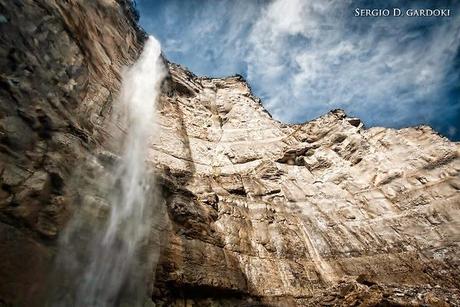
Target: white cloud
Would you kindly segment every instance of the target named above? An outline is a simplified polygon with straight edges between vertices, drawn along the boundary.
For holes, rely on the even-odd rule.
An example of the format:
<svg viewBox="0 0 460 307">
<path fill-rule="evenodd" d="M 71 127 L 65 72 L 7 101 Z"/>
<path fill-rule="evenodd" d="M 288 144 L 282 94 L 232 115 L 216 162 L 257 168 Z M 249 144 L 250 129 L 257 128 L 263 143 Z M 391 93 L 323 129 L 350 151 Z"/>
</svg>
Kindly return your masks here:
<svg viewBox="0 0 460 307">
<path fill-rule="evenodd" d="M 159 30 L 167 32 L 163 40 L 166 55 L 174 54 L 172 60 L 188 65 L 194 73 L 221 76 L 246 72 L 249 83 L 275 118 L 288 122 L 309 120 L 334 108 L 343 108 L 349 113 L 361 117 L 369 125 L 399 126 L 434 122 L 448 112 L 458 114 L 458 102 L 442 101 L 448 96 L 446 83 L 455 81 L 459 74 L 451 72 L 448 81 L 447 76 L 453 65 L 460 42 L 460 14 L 447 18 L 363 18 L 353 17 L 353 10 L 356 5 L 352 0 L 296 0 L 252 1 L 240 0 L 218 1 L 168 1 L 163 14 L 166 19 L 163 24 L 147 19 L 147 29 L 155 33 L 154 23 Z M 449 127 L 443 125 L 446 134 Z M 414 7 L 419 2 L 410 2 Z M 386 5 L 392 6 L 391 0 Z"/>
<path fill-rule="evenodd" d="M 446 22 L 439 22 L 431 26 L 435 29 L 421 39 L 417 39 L 418 32 L 410 30 L 417 26 L 416 19 L 407 19 L 375 18 L 371 20 L 357 19 L 352 14 L 348 1 L 321 1 L 277 0 L 269 5 L 254 25 L 249 40 L 247 60 L 250 83 L 259 83 L 265 97 L 266 105 L 275 116 L 287 121 L 299 120 L 299 115 L 316 116 L 330 108 L 340 106 L 353 113 L 371 113 L 371 121 L 379 122 L 379 111 L 384 109 L 393 116 L 391 124 L 396 125 L 415 113 L 420 117 L 435 110 L 436 106 L 427 106 L 425 110 L 418 109 L 416 103 L 436 94 L 453 60 L 460 43 L 460 20 L 458 16 Z"/>
</svg>

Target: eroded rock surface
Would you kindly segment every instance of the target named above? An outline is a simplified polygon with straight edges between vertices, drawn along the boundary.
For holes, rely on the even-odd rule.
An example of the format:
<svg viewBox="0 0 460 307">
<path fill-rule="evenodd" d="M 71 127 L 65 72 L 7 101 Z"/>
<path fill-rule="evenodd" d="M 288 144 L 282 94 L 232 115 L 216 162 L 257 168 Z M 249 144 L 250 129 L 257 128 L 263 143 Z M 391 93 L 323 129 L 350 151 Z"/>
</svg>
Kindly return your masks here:
<svg viewBox="0 0 460 307">
<path fill-rule="evenodd" d="M 412 285 L 437 285 L 445 289 L 458 289 L 459 231 L 459 145 L 439 136 L 427 126 L 397 130 L 381 128 L 365 129 L 359 120 L 347 117 L 343 111 L 335 110 L 317 119 L 301 125 L 286 125 L 273 120 L 240 77 L 221 79 L 197 78 L 176 65 L 171 65 L 170 92 L 162 99 L 160 108 L 162 128 L 159 140 L 151 146 L 151 160 L 181 191 L 172 193 L 168 200 L 170 226 L 166 233 L 170 240 L 163 248 L 163 261 L 157 281 L 169 295 L 176 296 L 181 290 L 191 297 L 231 292 L 264 303 L 303 305 L 325 288 L 364 274 L 372 279 L 375 284 Z M 159 291 L 159 298 L 166 294 Z"/>
<path fill-rule="evenodd" d="M 0 0 L 0 7 L 0 230 L 0 304 L 31 306 L 38 303 L 35 297 L 43 290 L 56 238 L 71 214 L 73 194 L 80 193 L 71 182 L 78 180 L 76 171 L 92 154 L 106 144 L 113 130 L 103 129 L 120 85 L 120 76 L 123 65 L 132 63 L 142 48 L 143 34 L 136 26 L 133 14 L 127 1 L 94 1 L 90 0 L 66 1 Z"/>
<path fill-rule="evenodd" d="M 218 79 L 197 77 L 178 65 L 169 64 L 170 75 L 165 82 L 158 108 L 160 127 L 152 133 L 148 163 L 155 170 L 164 203 L 156 249 L 161 253 L 151 297 L 157 305 L 172 306 L 245 306 L 269 305 L 280 306 L 373 306 L 377 305 L 422 306 L 459 306 L 460 145 L 443 138 L 426 126 L 398 130 L 381 128 L 366 129 L 359 119 L 348 117 L 342 110 L 335 110 L 315 120 L 299 125 L 287 125 L 272 119 L 240 76 Z M 55 253 L 56 239 L 82 197 L 93 201 L 96 215 L 108 208 L 103 196 L 95 194 L 91 187 L 118 156 L 113 141 L 123 128 L 107 124 L 118 91 L 122 67 L 133 62 L 142 47 L 144 35 L 137 27 L 128 0 L 14 1 L 1 0 L 0 83 L 0 305 L 40 306 L 39 294 L 43 292 L 49 266 Z"/>
</svg>

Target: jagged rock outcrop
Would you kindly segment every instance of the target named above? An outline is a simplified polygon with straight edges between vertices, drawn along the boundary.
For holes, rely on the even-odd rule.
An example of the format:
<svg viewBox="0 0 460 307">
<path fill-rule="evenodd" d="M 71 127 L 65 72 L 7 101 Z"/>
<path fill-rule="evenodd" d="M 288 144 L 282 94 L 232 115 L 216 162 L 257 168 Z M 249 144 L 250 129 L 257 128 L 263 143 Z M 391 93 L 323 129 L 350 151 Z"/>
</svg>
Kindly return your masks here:
<svg viewBox="0 0 460 307">
<path fill-rule="evenodd" d="M 102 130 L 120 86 L 121 68 L 133 62 L 142 48 L 143 33 L 138 29 L 127 1 L 65 1 L 1 0 L 0 9 L 0 180 L 0 304 L 31 306 L 37 301 L 34 297 L 43 290 L 57 235 L 72 212 L 70 198 L 77 191 L 68 191 L 69 183 L 75 179 L 75 170 L 97 149 L 110 138 L 111 131 Z"/>
<path fill-rule="evenodd" d="M 255 302 L 308 305 L 322 289 L 364 274 L 374 285 L 437 285 L 445 289 L 458 289 L 459 189 L 459 145 L 439 136 L 428 127 L 407 128 L 399 130 L 380 128 L 365 129 L 359 120 L 347 117 L 343 111 L 335 110 L 317 119 L 301 125 L 286 125 L 273 120 L 240 77 L 221 79 L 198 78 L 177 66 L 171 65 L 171 92 L 162 99 L 160 108 L 162 128 L 159 141 L 152 145 L 151 159 L 171 180 L 178 191 L 173 192 L 168 200 L 170 226 L 164 234 L 170 238 L 162 250 L 163 264 L 159 269 L 158 281 L 164 281 L 166 291 L 185 291 L 189 296 L 216 293 L 247 296 Z M 423 303 L 423 297 L 413 300 Z"/>
<path fill-rule="evenodd" d="M 169 64 L 170 75 L 165 81 L 158 109 L 160 125 L 150 149 L 148 163 L 155 170 L 164 203 L 156 249 L 160 251 L 151 298 L 158 306 L 246 305 L 305 306 L 330 305 L 344 306 L 405 305 L 457 306 L 459 302 L 460 176 L 459 145 L 440 136 L 425 126 L 398 130 L 381 128 L 365 129 L 361 121 L 336 110 L 305 124 L 287 125 L 272 119 L 240 76 L 220 79 L 197 77 L 178 65 Z M 92 194 L 91 184 L 97 182 L 96 167 L 100 171 L 118 155 L 112 141 L 122 128 L 109 126 L 107 121 L 118 92 L 122 67 L 133 62 L 141 49 L 145 34 L 136 26 L 135 17 L 128 2 L 123 0 L 21 1 L 1 1 L 0 21 L 1 65 L 0 83 L 0 305 L 39 305 L 52 259 L 56 251 L 56 239 L 82 197 L 89 197 L 100 203 L 105 201 Z"/>
</svg>

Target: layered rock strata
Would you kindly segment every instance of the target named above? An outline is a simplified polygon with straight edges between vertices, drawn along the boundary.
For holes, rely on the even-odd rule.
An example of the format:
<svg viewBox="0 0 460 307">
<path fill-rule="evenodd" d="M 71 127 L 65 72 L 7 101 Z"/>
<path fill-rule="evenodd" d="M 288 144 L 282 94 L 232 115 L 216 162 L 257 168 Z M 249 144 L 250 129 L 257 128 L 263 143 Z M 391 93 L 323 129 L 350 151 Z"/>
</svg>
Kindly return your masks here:
<svg viewBox="0 0 460 307">
<path fill-rule="evenodd" d="M 460 145 L 440 136 L 426 126 L 405 129 L 365 128 L 359 119 L 349 117 L 339 109 L 304 124 L 288 125 L 272 119 L 241 77 L 217 78 L 198 77 L 178 65 L 168 63 L 170 73 L 163 86 L 163 93 L 158 106 L 159 128 L 152 132 L 148 163 L 157 178 L 163 206 L 157 215 L 154 250 L 160 253 L 150 297 L 159 306 L 263 305 L 286 306 L 406 304 L 442 306 L 459 305 L 460 176 Z M 40 306 L 59 235 L 83 197 L 93 199 L 95 208 L 106 201 L 91 188 L 118 153 L 114 144 L 123 127 L 110 124 L 109 118 L 118 93 L 123 66 L 133 62 L 141 50 L 145 34 L 136 26 L 135 15 L 128 1 L 119 0 L 23 1 L 2 0 L 0 21 L 1 65 L 0 83 L 0 305 Z"/>
<path fill-rule="evenodd" d="M 324 116 L 301 125 L 286 125 L 272 119 L 241 77 L 218 79 L 196 77 L 176 65 L 170 65 L 172 89 L 162 99 L 160 108 L 162 128 L 159 140 L 151 146 L 151 160 L 175 186 L 168 198 L 169 228 L 164 232 L 169 239 L 162 249 L 162 259 L 157 282 L 164 282 L 168 294 L 173 289 L 191 296 L 207 294 L 253 296 L 266 303 L 277 302 L 304 305 L 321 290 L 364 274 L 373 284 L 426 285 L 458 289 L 459 231 L 459 145 L 444 139 L 427 126 L 397 130 L 381 128 L 365 129 L 360 119 L 348 117 L 342 110 L 332 111 Z"/>
<path fill-rule="evenodd" d="M 79 202 L 72 202 L 70 196 L 78 192 L 76 185 L 70 183 L 78 180 L 75 170 L 81 167 L 91 155 L 109 141 L 114 129 L 104 129 L 119 88 L 122 68 L 135 60 L 142 48 L 143 34 L 137 27 L 129 1 L 94 1 L 90 0 L 66 1 L 0 0 L 0 186 L 0 304 L 31 306 L 38 303 L 36 297 L 43 291 L 58 234 Z"/>
</svg>

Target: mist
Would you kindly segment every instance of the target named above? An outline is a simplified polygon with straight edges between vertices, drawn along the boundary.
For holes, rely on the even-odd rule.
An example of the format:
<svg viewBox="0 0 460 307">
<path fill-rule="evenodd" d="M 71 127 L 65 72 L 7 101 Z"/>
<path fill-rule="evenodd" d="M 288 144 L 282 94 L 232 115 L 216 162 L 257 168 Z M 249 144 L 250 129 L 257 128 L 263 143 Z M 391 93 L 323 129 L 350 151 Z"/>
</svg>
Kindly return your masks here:
<svg viewBox="0 0 460 307">
<path fill-rule="evenodd" d="M 81 171 L 77 185 L 92 186 L 93 193 L 76 197 L 80 205 L 61 238 L 56 265 L 56 272 L 53 277 L 54 289 L 63 289 L 51 295 L 50 306 L 112 306 L 120 303 L 119 299 L 123 296 L 123 302 L 132 305 L 140 305 L 144 299 L 145 289 L 149 276 L 144 275 L 153 271 L 155 251 L 151 251 L 152 226 L 155 221 L 154 216 L 159 205 L 156 195 L 154 176 L 149 171 L 145 161 L 150 139 L 155 137 L 155 122 L 156 102 L 160 93 L 160 85 L 166 73 L 159 42 L 151 35 L 145 44 L 144 49 L 137 62 L 124 72 L 120 94 L 113 108 L 111 119 L 113 128 L 123 122 L 122 133 L 116 139 L 121 149 L 119 157 L 111 157 L 112 163 L 100 163 L 97 157 L 89 160 L 85 171 Z M 83 178 L 88 172 L 93 173 L 94 181 L 85 183 Z"/>
</svg>

